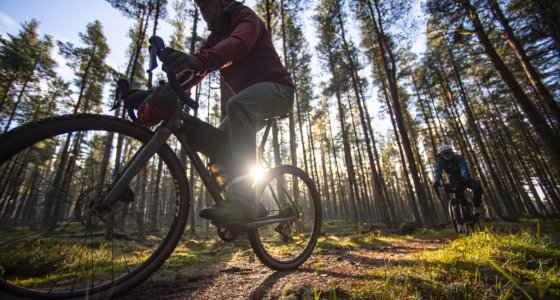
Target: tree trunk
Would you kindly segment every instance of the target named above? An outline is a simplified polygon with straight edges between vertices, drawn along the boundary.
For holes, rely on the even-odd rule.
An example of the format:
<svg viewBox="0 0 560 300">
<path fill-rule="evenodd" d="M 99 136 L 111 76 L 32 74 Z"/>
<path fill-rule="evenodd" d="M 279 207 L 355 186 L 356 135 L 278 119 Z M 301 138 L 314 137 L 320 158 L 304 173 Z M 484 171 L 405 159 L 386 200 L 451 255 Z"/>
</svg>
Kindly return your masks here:
<svg viewBox="0 0 560 300">
<path fill-rule="evenodd" d="M 27 85 L 28 85 L 38 64 L 39 60 L 37 58 L 34 63 L 34 67 L 32 69 L 29 73 L 24 82 L 21 89 L 16 102 L 9 117 L 3 132 L 7 132 L 14 118 L 17 111 L 19 105 L 23 99 L 23 95 L 25 94 Z"/>
<path fill-rule="evenodd" d="M 524 92 L 519 84 L 494 48 L 485 32 L 482 24 L 475 9 L 471 4 L 469 0 L 458 0 L 462 5 L 473 24 L 475 32 L 481 44 L 482 48 L 489 58 L 497 72 L 503 80 L 506 85 L 509 89 L 515 101 L 519 105 L 534 128 L 541 142 L 555 165 L 560 167 L 560 143 L 557 142 L 560 138 L 547 124 L 545 119 L 541 115 L 535 106 Z"/>
<path fill-rule="evenodd" d="M 518 59 L 521 64 L 528 79 L 536 93 L 555 121 L 557 126 L 560 126 L 560 107 L 542 81 L 537 71 L 531 63 L 522 45 L 515 35 L 512 28 L 510 26 L 508 21 L 502 11 L 497 0 L 487 0 L 490 6 L 494 15 L 504 29 L 508 41 Z"/>
<path fill-rule="evenodd" d="M 418 175 L 418 170 L 414 158 L 411 144 L 403 118 L 396 79 L 396 70 L 395 61 L 391 50 L 386 44 L 387 35 L 384 33 L 381 15 L 379 9 L 379 4 L 378 0 L 374 0 L 375 8 L 375 14 L 370 1 L 369 5 L 370 15 L 374 31 L 377 38 L 383 70 L 385 75 L 389 90 L 395 119 L 403 145 L 403 149 L 406 155 L 409 169 L 414 185 L 416 193 L 416 199 L 420 208 L 421 213 L 424 217 L 429 216 L 429 211 L 427 206 L 428 200 L 424 186 L 422 185 Z M 422 223 L 427 224 L 431 223 L 429 219 L 425 220 L 419 219 Z M 377 18 L 374 17 L 377 13 Z"/>
<path fill-rule="evenodd" d="M 161 0 L 156 0 L 155 14 L 154 19 L 152 34 L 152 36 L 155 36 L 157 33 L 157 28 L 159 19 L 160 11 Z M 148 74 L 148 79 L 147 83 L 148 89 L 151 89 L 153 84 L 152 81 L 153 76 L 152 71 L 149 71 Z M 152 3 L 150 0 L 149 5 L 151 8 Z"/>
<path fill-rule="evenodd" d="M 481 155 L 487 167 L 487 169 L 497 189 L 498 195 L 498 201 L 502 201 L 508 197 L 507 193 L 500 180 L 493 163 L 487 151 L 481 134 L 479 128 L 476 123 L 474 114 L 471 109 L 470 100 L 465 90 L 461 76 L 456 63 L 454 55 L 447 42 L 444 37 L 442 37 L 449 55 L 450 61 L 457 86 L 459 90 L 461 100 L 467 117 L 467 121 L 469 125 L 469 128 L 473 134 Z M 519 216 L 511 216 L 510 217 L 516 218 Z"/>
</svg>

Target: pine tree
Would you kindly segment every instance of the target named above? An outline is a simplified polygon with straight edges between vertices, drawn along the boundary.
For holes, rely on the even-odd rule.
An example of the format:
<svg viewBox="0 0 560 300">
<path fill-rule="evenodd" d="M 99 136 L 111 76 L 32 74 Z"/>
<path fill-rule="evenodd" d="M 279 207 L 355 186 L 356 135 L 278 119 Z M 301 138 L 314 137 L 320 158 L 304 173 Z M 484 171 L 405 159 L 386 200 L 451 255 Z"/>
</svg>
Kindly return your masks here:
<svg viewBox="0 0 560 300">
<path fill-rule="evenodd" d="M 67 59 L 67 64 L 74 72 L 76 77 L 73 82 L 78 89 L 77 99 L 72 111 L 73 113 L 82 112 L 100 111 L 101 107 L 102 93 L 102 89 L 108 78 L 109 68 L 105 63 L 105 59 L 110 51 L 102 31 L 102 26 L 100 22 L 96 20 L 86 26 L 86 33 L 80 33 L 80 37 L 85 46 L 83 47 L 78 47 L 69 42 L 58 42 L 61 55 Z"/>
<path fill-rule="evenodd" d="M 54 68 L 56 64 L 52 58 L 51 53 L 53 46 L 53 42 L 51 36 L 44 36 L 41 40 L 37 34 L 37 28 L 39 24 L 35 19 L 30 22 L 23 24 L 20 33 L 16 36 L 8 35 L 10 40 L 0 39 L 0 78 L 4 84 L 0 84 L 0 90 L 2 97 L 0 100 L 0 122 L 4 124 L 4 131 L 8 130 L 19 114 L 25 122 L 26 113 L 19 111 L 22 105 L 28 92 L 36 88 L 36 86 L 42 78 L 54 77 Z"/>
</svg>

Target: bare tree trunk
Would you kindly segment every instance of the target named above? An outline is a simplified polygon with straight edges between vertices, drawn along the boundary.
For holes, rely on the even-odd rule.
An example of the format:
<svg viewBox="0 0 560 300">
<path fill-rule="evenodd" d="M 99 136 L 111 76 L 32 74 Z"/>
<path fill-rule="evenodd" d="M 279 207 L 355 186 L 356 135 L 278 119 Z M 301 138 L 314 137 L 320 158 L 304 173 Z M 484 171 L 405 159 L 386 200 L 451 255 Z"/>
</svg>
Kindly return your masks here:
<svg viewBox="0 0 560 300">
<path fill-rule="evenodd" d="M 7 132 L 14 118 L 17 111 L 19 105 L 23 99 L 23 95 L 25 94 L 27 86 L 29 83 L 33 74 L 38 63 L 38 59 L 34 61 L 34 66 L 26 78 L 19 93 L 17 100 L 15 103 L 4 129 L 4 132 Z"/>
<path fill-rule="evenodd" d="M 425 217 L 429 215 L 429 210 L 427 206 L 428 202 L 426 191 L 419 178 L 417 168 L 412 150 L 411 144 L 403 118 L 396 79 L 396 71 L 395 60 L 392 52 L 386 43 L 387 36 L 384 32 L 381 20 L 382 20 L 379 9 L 379 4 L 378 0 L 374 0 L 375 8 L 375 13 L 370 1 L 369 5 L 370 15 L 374 31 L 377 38 L 383 70 L 385 75 L 390 95 L 396 123 L 399 131 L 411 176 L 413 181 L 416 194 L 415 198 L 418 202 L 421 213 L 421 215 Z M 431 223 L 429 219 L 421 219 L 417 220 L 425 224 Z"/>
<path fill-rule="evenodd" d="M 542 20 L 542 22 L 545 27 L 553 40 L 553 44 L 558 55 L 560 55 L 560 31 L 557 29 L 560 28 L 560 3 L 556 0 L 533 0 L 531 4 L 536 6 L 537 11 Z"/>
<path fill-rule="evenodd" d="M 138 28 L 139 30 L 138 34 L 138 38 L 136 41 L 135 50 L 133 55 L 132 64 L 126 69 L 131 71 L 128 74 L 130 85 L 132 88 L 136 84 L 135 79 L 137 63 L 140 56 L 140 53 L 142 49 L 142 45 L 145 39 L 148 24 L 151 13 L 152 7 L 150 5 L 147 11 L 144 8 L 142 15 L 140 23 Z"/>
<path fill-rule="evenodd" d="M 406 162 L 405 155 L 403 150 L 402 141 L 395 117 L 395 113 L 393 110 L 392 104 L 389 98 L 386 82 L 385 80 L 382 80 L 382 90 L 389 113 L 390 118 L 394 134 L 395 132 L 395 140 L 399 150 L 399 153 L 402 164 L 403 178 L 406 183 L 406 187 L 404 190 L 407 195 L 406 199 L 408 199 L 413 216 L 416 222 L 422 223 L 422 215 L 413 195 L 413 189 L 409 174 L 409 170 L 406 166 Z M 377 68 L 381 68 L 379 64 Z"/>
<path fill-rule="evenodd" d="M 495 17 L 499 21 L 503 28 L 509 43 L 522 66 L 525 73 L 536 93 L 544 105 L 548 109 L 558 126 L 560 126 L 560 107 L 542 81 L 536 69 L 534 68 L 525 52 L 522 45 L 515 35 L 512 28 L 510 27 L 509 22 L 503 13 L 497 0 L 487 0 Z"/>
<path fill-rule="evenodd" d="M 535 130 L 541 142 L 545 148 L 553 162 L 556 166 L 560 166 L 560 143 L 556 142 L 560 139 L 558 135 L 553 132 L 535 106 L 530 100 L 512 74 L 492 45 L 490 40 L 486 34 L 476 11 L 469 0 L 458 0 L 465 10 L 474 27 L 474 30 L 480 42 L 482 48 L 489 58 L 497 72 L 503 80 L 506 85 L 509 89 L 514 99 L 521 108 Z"/>
<path fill-rule="evenodd" d="M 325 206 L 325 213 L 324 220 L 330 220 L 334 219 L 333 213 L 334 209 L 331 200 L 331 194 L 329 189 L 330 187 L 328 183 L 329 179 L 329 175 L 327 169 L 327 164 L 329 163 L 325 154 L 325 150 L 323 145 L 324 141 L 321 141 L 319 149 L 321 157 L 322 177 L 322 182 L 320 191 L 321 197 L 324 201 L 326 205 Z"/>
<path fill-rule="evenodd" d="M 157 28 L 159 19 L 160 11 L 161 0 L 156 0 L 155 14 L 154 19 L 152 34 L 152 36 L 155 36 L 157 32 Z M 153 75 L 151 71 L 149 71 L 148 74 L 148 80 L 147 85 L 150 90 L 152 87 L 152 79 Z M 152 2 L 150 0 L 149 4 L 150 8 L 152 6 Z"/>
</svg>

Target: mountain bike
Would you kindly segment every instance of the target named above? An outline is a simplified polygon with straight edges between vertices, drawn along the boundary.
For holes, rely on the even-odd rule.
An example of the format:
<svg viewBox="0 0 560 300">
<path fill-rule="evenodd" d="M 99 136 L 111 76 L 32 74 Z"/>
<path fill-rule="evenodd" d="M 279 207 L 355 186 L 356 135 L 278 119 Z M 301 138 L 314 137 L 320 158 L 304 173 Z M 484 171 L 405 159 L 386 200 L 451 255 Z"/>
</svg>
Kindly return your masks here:
<svg viewBox="0 0 560 300">
<path fill-rule="evenodd" d="M 481 231 L 481 225 L 478 215 L 473 214 L 473 204 L 465 194 L 466 184 L 456 183 L 446 183 L 448 184 L 442 185 L 443 189 L 447 194 L 451 195 L 451 199 L 448 203 L 448 213 L 454 229 L 459 235 L 471 235 L 472 233 Z"/>
<path fill-rule="evenodd" d="M 179 97 L 182 106 L 152 131 L 134 122 L 113 116 L 86 114 L 58 116 L 20 126 L 0 136 L 0 187 L 0 299 L 106 299 L 123 292 L 144 281 L 162 265 L 178 245 L 187 222 L 191 193 L 185 170 L 175 151 L 181 146 L 214 202 L 226 201 L 222 184 L 204 162 L 184 132 L 201 121 L 188 112 L 197 105 L 178 85 L 175 76 L 168 75 L 169 82 Z M 263 151 L 269 130 L 278 119 L 268 121 L 259 149 L 259 162 L 266 170 L 263 176 L 254 180 L 253 189 L 258 215 L 254 221 L 217 226 L 218 236 L 229 242 L 246 233 L 255 254 L 263 264 L 272 269 L 281 271 L 297 269 L 312 253 L 321 229 L 321 206 L 319 194 L 313 181 L 303 170 L 291 165 L 269 166 Z M 151 37 L 152 46 L 163 50 L 163 41 Z"/>
</svg>

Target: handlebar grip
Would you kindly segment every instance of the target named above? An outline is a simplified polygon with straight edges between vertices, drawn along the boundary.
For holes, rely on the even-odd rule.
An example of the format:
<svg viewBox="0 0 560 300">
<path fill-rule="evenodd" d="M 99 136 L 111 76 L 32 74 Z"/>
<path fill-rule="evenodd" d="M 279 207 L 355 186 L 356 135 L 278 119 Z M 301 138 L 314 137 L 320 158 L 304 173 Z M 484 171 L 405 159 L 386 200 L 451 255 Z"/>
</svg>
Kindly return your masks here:
<svg viewBox="0 0 560 300">
<path fill-rule="evenodd" d="M 167 76 L 170 87 L 172 88 L 182 102 L 183 102 L 190 107 L 195 110 L 199 107 L 198 103 L 194 101 L 191 97 L 189 97 L 186 93 L 181 87 L 177 80 L 176 75 L 167 73 Z"/>
<path fill-rule="evenodd" d="M 178 82 L 175 74 L 166 73 L 169 84 L 178 97 L 180 101 L 187 105 L 193 109 L 198 109 L 198 103 L 197 103 L 187 95 Z M 149 38 L 150 48 L 149 50 L 150 54 L 150 70 L 153 70 L 157 65 L 157 61 L 155 57 L 156 55 L 158 58 L 165 47 L 165 44 L 162 38 L 158 36 L 153 36 Z"/>
</svg>

